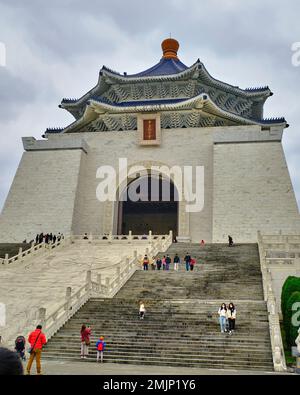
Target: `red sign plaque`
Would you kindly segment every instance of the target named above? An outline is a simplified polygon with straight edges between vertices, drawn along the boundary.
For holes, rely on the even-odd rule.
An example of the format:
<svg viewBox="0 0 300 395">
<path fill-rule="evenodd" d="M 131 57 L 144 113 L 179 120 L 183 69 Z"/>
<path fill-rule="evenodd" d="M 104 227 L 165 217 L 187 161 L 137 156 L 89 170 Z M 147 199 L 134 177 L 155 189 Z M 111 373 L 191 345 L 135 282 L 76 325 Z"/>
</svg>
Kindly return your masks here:
<svg viewBox="0 0 300 395">
<path fill-rule="evenodd" d="M 150 119 L 152 120 L 144 120 L 143 123 L 143 139 L 146 140 L 156 140 L 156 120 L 154 119 Z"/>
</svg>

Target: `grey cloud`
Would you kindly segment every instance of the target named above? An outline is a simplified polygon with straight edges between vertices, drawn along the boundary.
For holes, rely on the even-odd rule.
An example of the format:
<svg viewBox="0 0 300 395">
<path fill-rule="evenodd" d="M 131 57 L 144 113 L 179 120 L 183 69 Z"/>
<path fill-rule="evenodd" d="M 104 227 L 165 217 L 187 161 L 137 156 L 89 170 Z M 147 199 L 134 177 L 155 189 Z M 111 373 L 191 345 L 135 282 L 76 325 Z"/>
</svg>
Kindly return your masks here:
<svg viewBox="0 0 300 395">
<path fill-rule="evenodd" d="M 21 77 L 17 76 L 13 76 L 10 71 L 6 68 L 0 66 L 0 117 L 2 121 L 7 120 L 8 121 L 15 117 L 19 116 L 20 112 L 20 108 L 24 103 L 28 103 L 28 101 L 34 101 L 37 95 L 37 91 L 33 85 L 28 81 L 24 81 Z"/>
<path fill-rule="evenodd" d="M 4 137 L 10 140 L 10 149 L 19 144 L 21 135 L 34 135 L 38 138 L 47 126 L 63 126 L 72 121 L 70 116 L 56 108 L 62 97 L 79 97 L 95 85 L 97 81 L 99 68 L 104 64 L 118 71 L 138 72 L 156 63 L 161 56 L 160 43 L 170 33 L 181 42 L 180 57 L 185 64 L 191 65 L 199 56 L 214 77 L 241 87 L 269 85 L 275 95 L 266 102 L 265 116 L 285 116 L 290 124 L 283 141 L 287 159 L 297 196 L 300 203 L 299 152 L 299 129 L 300 125 L 299 104 L 300 67 L 296 68 L 291 65 L 291 43 L 300 40 L 300 27 L 298 21 L 300 13 L 300 3 L 296 0 L 282 1 L 234 0 L 162 0 L 158 1 L 134 0 L 127 1 L 113 0 L 92 0 L 84 3 L 80 0 L 55 0 L 46 3 L 39 0 L 0 0 L 0 40 L 7 44 L 10 56 L 8 69 L 0 69 L 0 140 L 8 127 L 11 135 Z M 0 207 L 20 158 L 16 156 L 9 160 L 1 143 L 0 155 L 6 162 L 0 162 L 1 170 L 7 172 L 6 182 L 0 181 Z"/>
</svg>

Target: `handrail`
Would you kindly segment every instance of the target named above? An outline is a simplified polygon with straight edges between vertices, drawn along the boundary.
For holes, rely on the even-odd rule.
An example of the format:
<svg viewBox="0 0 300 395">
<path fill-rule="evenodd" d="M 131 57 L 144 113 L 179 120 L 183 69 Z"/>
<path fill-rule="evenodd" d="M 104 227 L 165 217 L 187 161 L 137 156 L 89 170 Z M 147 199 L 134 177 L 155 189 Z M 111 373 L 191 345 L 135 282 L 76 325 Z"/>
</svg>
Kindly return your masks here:
<svg viewBox="0 0 300 395">
<path fill-rule="evenodd" d="M 51 253 L 53 249 L 64 246 L 70 243 L 70 237 L 65 237 L 59 240 L 58 241 L 57 239 L 55 243 L 47 243 L 43 242 L 38 244 L 32 243 L 30 248 L 26 250 L 23 251 L 21 247 L 19 249 L 19 253 L 16 255 L 10 258 L 9 259 L 8 254 L 5 254 L 5 258 L 0 258 L 0 267 L 10 265 L 11 263 L 18 262 L 23 262 L 34 256 L 36 256 L 45 253 Z"/>
<path fill-rule="evenodd" d="M 101 273 L 97 273 L 97 281 L 92 281 L 92 274 L 91 270 L 86 272 L 86 279 L 84 285 L 73 294 L 70 286 L 66 290 L 66 296 L 64 301 L 55 311 L 48 315 L 46 308 L 42 307 L 30 314 L 30 319 L 22 323 L 23 328 L 30 326 L 41 324 L 48 339 L 52 337 L 92 296 L 104 298 L 112 298 L 123 286 L 140 266 L 140 260 L 143 255 L 138 255 L 135 249 L 133 256 L 122 259 L 116 267 L 116 271 L 113 277 L 106 277 L 103 284 Z M 173 239 L 171 231 L 169 235 L 162 235 L 152 239 L 150 246 L 146 247 L 145 253 L 153 256 L 160 252 L 166 251 L 172 243 Z M 13 337 L 9 343 L 13 343 Z"/>
<path fill-rule="evenodd" d="M 279 316 L 276 305 L 276 301 L 272 285 L 272 280 L 270 271 L 267 267 L 266 258 L 266 252 L 264 246 L 263 239 L 261 234 L 258 230 L 258 245 L 263 285 L 264 299 L 267 304 L 269 327 L 271 343 L 273 360 L 274 370 L 278 372 L 283 372 L 287 370 L 284 349 L 282 340 L 279 320 Z"/>
<path fill-rule="evenodd" d="M 57 239 L 55 243 L 45 243 L 45 242 L 38 244 L 32 243 L 30 248 L 23 251 L 21 247 L 18 254 L 10 258 L 9 258 L 7 253 L 4 258 L 0 258 L 0 267 L 7 266 L 13 263 L 17 263 L 26 261 L 31 257 L 46 253 L 50 253 L 58 247 L 63 246 L 70 245 L 74 243 L 78 240 L 82 240 L 86 239 L 90 243 L 94 242 L 107 243 L 123 243 L 140 242 L 151 243 L 156 240 L 165 240 L 171 236 L 169 235 L 152 235 L 151 230 L 148 235 L 133 235 L 130 231 L 128 235 L 113 235 L 111 232 L 109 235 L 105 234 L 101 235 L 84 234 L 80 235 L 73 235 L 65 236 L 59 240 Z"/>
</svg>

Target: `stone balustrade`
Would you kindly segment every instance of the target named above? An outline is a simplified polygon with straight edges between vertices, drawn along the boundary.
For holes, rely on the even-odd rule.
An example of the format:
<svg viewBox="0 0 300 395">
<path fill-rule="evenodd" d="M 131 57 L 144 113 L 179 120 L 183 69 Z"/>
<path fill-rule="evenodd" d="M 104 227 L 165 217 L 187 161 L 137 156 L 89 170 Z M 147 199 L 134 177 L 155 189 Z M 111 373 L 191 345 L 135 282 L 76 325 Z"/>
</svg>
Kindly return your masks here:
<svg viewBox="0 0 300 395">
<path fill-rule="evenodd" d="M 13 263 L 21 263 L 27 261 L 31 258 L 43 254 L 52 253 L 53 250 L 63 246 L 69 245 L 71 241 L 71 237 L 65 237 L 58 241 L 57 239 L 55 243 L 47 243 L 43 242 L 38 244 L 32 243 L 30 248 L 24 251 L 20 247 L 18 254 L 14 256 L 9 258 L 8 254 L 5 255 L 5 258 L 0 258 L 0 268 L 9 265 Z"/>
<path fill-rule="evenodd" d="M 273 358 L 274 370 L 278 372 L 282 372 L 287 370 L 284 351 L 280 328 L 279 315 L 278 310 L 276 304 L 276 300 L 275 295 L 273 289 L 271 272 L 268 266 L 266 258 L 266 249 L 264 243 L 267 237 L 263 236 L 258 231 L 258 243 L 262 276 L 263 284 L 264 295 L 264 299 L 267 304 L 269 324 L 270 336 L 271 341 Z M 272 237 L 272 241 L 276 240 Z M 300 242 L 300 236 L 299 239 Z"/>
<path fill-rule="evenodd" d="M 58 240 L 54 243 L 45 243 L 45 242 L 38 244 L 33 243 L 29 249 L 22 251 L 22 248 L 20 248 L 18 254 L 14 256 L 9 258 L 8 254 L 5 255 L 5 258 L 0 258 L 0 268 L 9 265 L 13 263 L 21 263 L 39 254 L 51 253 L 56 248 L 72 244 L 79 240 L 84 240 L 87 236 L 87 242 L 96 244 L 97 243 L 105 243 L 103 244 L 112 243 L 130 243 L 140 241 L 140 242 L 151 243 L 155 241 L 169 240 L 171 234 L 172 234 L 171 230 L 169 235 L 152 235 L 151 230 L 148 235 L 133 235 L 130 231 L 128 235 L 112 235 L 111 233 L 108 235 L 91 235 L 93 234 L 85 235 L 71 235 Z"/>
<path fill-rule="evenodd" d="M 278 234 L 269 235 L 263 234 L 265 235 L 260 235 L 261 239 L 261 243 L 263 244 L 265 249 L 267 253 L 271 251 L 273 252 L 283 252 L 287 253 L 290 252 L 294 253 L 298 253 L 299 257 L 300 249 L 300 234 L 283 235 L 281 232 Z"/>
<path fill-rule="evenodd" d="M 300 234 L 284 235 L 281 233 L 269 235 L 259 233 L 259 237 L 260 243 L 263 249 L 264 256 L 264 260 L 266 267 L 270 272 L 273 287 L 273 291 L 276 297 L 276 303 L 279 314 L 281 315 L 281 302 L 280 304 L 282 287 L 285 281 L 288 276 L 300 276 Z"/>
<path fill-rule="evenodd" d="M 83 286 L 73 294 L 71 287 L 67 287 L 65 299 L 57 310 L 47 316 L 47 310 L 43 307 L 39 308 L 38 311 L 32 313 L 28 322 L 21 323 L 23 327 L 29 326 L 33 327 L 39 324 L 43 325 L 43 329 L 48 339 L 54 335 L 92 296 L 96 297 L 111 298 L 116 294 L 135 272 L 141 267 L 140 262 L 143 256 L 142 254 L 138 255 L 137 250 L 134 250 L 133 256 L 124 258 L 116 266 L 114 276 L 102 278 L 102 273 L 96 273 L 96 282 L 92 277 L 92 273 L 89 269 L 85 275 L 85 281 Z M 160 252 L 166 251 L 172 243 L 173 237 L 171 230 L 169 235 L 162 235 L 156 236 L 148 235 L 148 245 L 144 252 L 152 256 Z M 93 241 L 102 240 L 100 236 L 92 238 Z M 71 236 L 71 242 L 75 241 L 77 236 Z M 134 239 L 145 241 L 139 235 L 139 239 Z M 83 235 L 77 238 L 83 239 Z M 112 238 L 105 241 L 110 242 Z M 11 339 L 11 345 L 13 344 Z"/>
</svg>

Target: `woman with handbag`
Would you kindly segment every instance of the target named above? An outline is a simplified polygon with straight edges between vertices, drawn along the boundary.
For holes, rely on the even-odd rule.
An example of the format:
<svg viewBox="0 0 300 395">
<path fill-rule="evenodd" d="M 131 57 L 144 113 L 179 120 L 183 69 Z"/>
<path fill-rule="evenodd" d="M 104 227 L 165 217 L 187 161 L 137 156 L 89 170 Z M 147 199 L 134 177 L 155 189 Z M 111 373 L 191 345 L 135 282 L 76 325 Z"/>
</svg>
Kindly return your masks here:
<svg viewBox="0 0 300 395">
<path fill-rule="evenodd" d="M 81 357 L 82 359 L 86 359 L 89 351 L 90 341 L 91 329 L 88 325 L 86 328 L 86 325 L 82 325 L 81 332 Z"/>
</svg>

